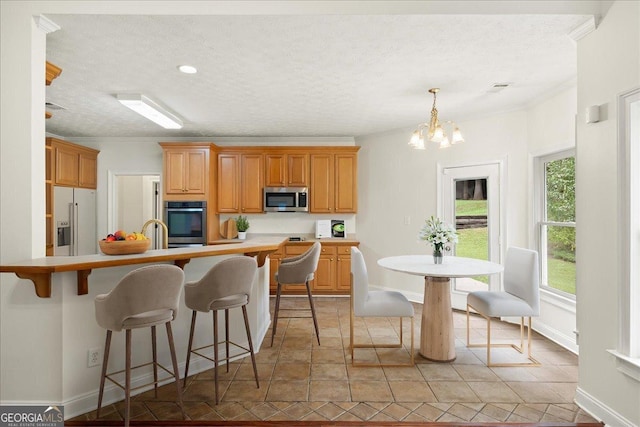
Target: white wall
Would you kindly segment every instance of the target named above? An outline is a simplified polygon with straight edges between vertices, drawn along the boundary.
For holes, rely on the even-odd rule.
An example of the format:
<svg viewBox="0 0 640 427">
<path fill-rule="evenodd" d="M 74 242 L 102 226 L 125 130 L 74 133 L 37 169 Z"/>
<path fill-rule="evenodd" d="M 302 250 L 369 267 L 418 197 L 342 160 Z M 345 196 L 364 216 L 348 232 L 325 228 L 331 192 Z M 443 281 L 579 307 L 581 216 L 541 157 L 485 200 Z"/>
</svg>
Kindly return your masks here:
<svg viewBox="0 0 640 427">
<path fill-rule="evenodd" d="M 358 234 L 363 237 L 361 247 L 367 264 L 371 283 L 422 295 L 425 281 L 421 278 L 388 271 L 377 266 L 376 260 L 387 256 L 416 253 L 430 253 L 430 249 L 416 238 L 425 219 L 437 213 L 437 165 L 452 166 L 504 161 L 507 184 L 505 190 L 506 214 L 504 244 L 528 246 L 527 209 L 528 202 L 527 187 L 527 114 L 522 110 L 459 123 L 466 142 L 442 150 L 432 143 L 423 151 L 411 149 L 407 144 L 413 129 L 404 129 L 355 139 L 362 147 L 359 152 L 359 209 L 357 217 Z M 410 225 L 403 224 L 405 216 L 410 217 Z"/>
<path fill-rule="evenodd" d="M 600 416 L 610 425 L 640 425 L 640 383 L 616 370 L 615 359 L 606 350 L 616 348 L 618 335 L 618 259 L 619 237 L 617 233 L 620 215 L 618 211 L 617 114 L 616 108 L 617 94 L 640 85 L 640 3 L 636 1 L 617 1 L 611 7 L 596 31 L 578 41 L 577 144 L 576 174 L 577 184 L 577 237 L 578 325 L 580 332 L 580 355 L 578 401 Z M 601 122 L 587 125 L 582 112 L 590 105 L 601 105 Z"/>
</svg>

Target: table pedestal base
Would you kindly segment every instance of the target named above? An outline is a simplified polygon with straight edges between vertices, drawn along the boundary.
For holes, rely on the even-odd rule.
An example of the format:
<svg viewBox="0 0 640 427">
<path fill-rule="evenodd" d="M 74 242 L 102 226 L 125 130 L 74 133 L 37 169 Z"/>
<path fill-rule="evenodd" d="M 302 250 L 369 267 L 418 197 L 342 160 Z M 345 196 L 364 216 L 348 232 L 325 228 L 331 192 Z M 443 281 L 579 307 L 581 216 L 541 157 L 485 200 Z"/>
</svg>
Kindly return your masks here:
<svg viewBox="0 0 640 427">
<path fill-rule="evenodd" d="M 433 277 L 425 276 L 425 283 L 424 300 L 421 323 L 421 328 L 420 347 L 419 354 L 426 359 L 437 362 L 450 362 L 456 359 L 455 346 L 455 335 L 453 325 L 453 318 L 451 305 L 450 286 L 450 278 Z"/>
</svg>

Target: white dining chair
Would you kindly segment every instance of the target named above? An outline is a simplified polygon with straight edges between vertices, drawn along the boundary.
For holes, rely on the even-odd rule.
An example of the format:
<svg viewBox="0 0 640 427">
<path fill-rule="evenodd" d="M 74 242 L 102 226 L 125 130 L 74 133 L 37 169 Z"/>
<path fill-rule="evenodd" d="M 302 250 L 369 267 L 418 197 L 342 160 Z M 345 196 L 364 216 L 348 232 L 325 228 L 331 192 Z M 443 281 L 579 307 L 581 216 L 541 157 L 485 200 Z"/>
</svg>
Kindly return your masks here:
<svg viewBox="0 0 640 427">
<path fill-rule="evenodd" d="M 487 366 L 493 367 L 504 366 L 539 366 L 539 362 L 531 356 L 532 341 L 531 336 L 532 317 L 539 316 L 539 276 L 538 253 L 534 250 L 512 247 L 507 250 L 504 273 L 504 291 L 480 291 L 470 292 L 467 297 L 467 347 L 487 347 Z M 491 318 L 520 316 L 520 346 L 513 344 L 491 344 Z M 528 324 L 527 355 L 529 362 L 491 363 L 491 347 L 512 347 L 522 354 L 524 346 L 524 317 L 528 317 Z M 469 335 L 469 317 L 471 309 L 487 320 L 487 339 L 486 344 L 471 344 Z"/>
<path fill-rule="evenodd" d="M 414 366 L 414 308 L 404 295 L 395 291 L 373 291 L 369 289 L 368 275 L 365 262 L 361 251 L 356 247 L 351 247 L 351 290 L 350 313 L 350 343 L 352 366 Z M 354 325 L 356 317 L 400 317 L 399 344 L 354 344 Z M 410 362 L 401 364 L 396 363 L 392 364 L 355 362 L 354 348 L 403 348 L 403 317 L 409 317 L 411 321 L 411 331 Z"/>
</svg>

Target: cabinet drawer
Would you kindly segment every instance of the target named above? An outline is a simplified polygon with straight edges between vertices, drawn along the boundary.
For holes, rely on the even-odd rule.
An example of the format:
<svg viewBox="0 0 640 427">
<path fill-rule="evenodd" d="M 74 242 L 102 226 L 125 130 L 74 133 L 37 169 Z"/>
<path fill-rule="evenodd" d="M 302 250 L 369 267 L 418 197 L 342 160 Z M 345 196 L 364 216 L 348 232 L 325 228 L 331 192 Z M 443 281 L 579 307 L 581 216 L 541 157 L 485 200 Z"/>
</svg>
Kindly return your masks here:
<svg viewBox="0 0 640 427">
<path fill-rule="evenodd" d="M 310 245 L 286 245 L 285 248 L 285 253 L 287 256 L 291 256 L 303 254 L 305 252 L 312 246 Z"/>
<path fill-rule="evenodd" d="M 341 255 L 350 255 L 351 253 L 351 246 L 339 246 L 338 249 L 338 254 Z"/>
<path fill-rule="evenodd" d="M 322 245 L 321 250 L 321 255 L 327 255 L 325 256 L 334 255 L 334 257 L 337 253 L 337 249 L 336 246 L 328 246 Z"/>
</svg>

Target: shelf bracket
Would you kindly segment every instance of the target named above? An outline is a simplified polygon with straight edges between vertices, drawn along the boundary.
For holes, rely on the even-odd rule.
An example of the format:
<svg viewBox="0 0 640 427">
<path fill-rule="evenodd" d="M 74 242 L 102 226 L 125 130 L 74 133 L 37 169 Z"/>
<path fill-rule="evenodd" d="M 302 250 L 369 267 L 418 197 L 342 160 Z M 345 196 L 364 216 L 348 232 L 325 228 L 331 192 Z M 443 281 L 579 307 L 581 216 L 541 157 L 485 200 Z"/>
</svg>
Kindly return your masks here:
<svg viewBox="0 0 640 427">
<path fill-rule="evenodd" d="M 84 295 L 88 294 L 88 276 L 91 274 L 92 270 L 88 269 L 90 270 L 78 270 L 77 273 L 77 294 L 80 295 Z"/>
<path fill-rule="evenodd" d="M 51 273 L 37 273 L 15 272 L 16 276 L 23 279 L 31 280 L 35 286 L 35 290 L 38 297 L 43 298 L 51 298 Z"/>
<path fill-rule="evenodd" d="M 173 264 L 184 270 L 185 265 L 189 263 L 190 261 L 190 259 L 183 259 L 179 260 L 175 260 Z"/>
</svg>

